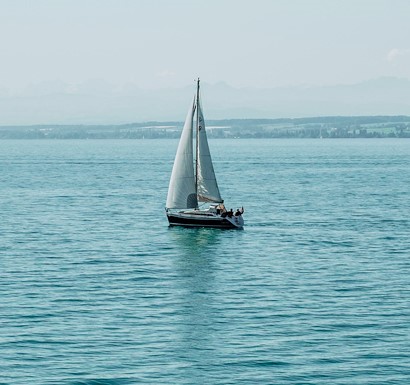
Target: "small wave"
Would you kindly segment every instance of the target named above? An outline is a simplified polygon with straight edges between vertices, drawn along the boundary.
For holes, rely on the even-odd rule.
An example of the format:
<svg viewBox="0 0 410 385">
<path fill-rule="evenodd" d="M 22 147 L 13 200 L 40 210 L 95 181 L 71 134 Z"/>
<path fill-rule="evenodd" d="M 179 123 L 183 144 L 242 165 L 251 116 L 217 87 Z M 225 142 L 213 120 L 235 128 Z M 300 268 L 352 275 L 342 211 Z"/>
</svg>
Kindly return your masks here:
<svg viewBox="0 0 410 385">
<path fill-rule="evenodd" d="M 67 385 L 128 385 L 133 383 L 134 382 L 130 379 L 120 378 L 122 379 L 90 379 L 76 380 L 68 382 Z"/>
</svg>

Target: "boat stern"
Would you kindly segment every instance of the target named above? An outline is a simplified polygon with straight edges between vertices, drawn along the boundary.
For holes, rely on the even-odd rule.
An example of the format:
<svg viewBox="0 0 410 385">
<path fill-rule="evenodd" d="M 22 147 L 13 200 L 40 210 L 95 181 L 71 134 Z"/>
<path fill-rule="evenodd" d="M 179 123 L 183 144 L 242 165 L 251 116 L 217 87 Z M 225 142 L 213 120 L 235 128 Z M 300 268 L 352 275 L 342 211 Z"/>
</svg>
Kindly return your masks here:
<svg viewBox="0 0 410 385">
<path fill-rule="evenodd" d="M 235 228 L 242 229 L 244 226 L 245 225 L 244 220 L 242 215 L 240 215 L 238 216 L 226 217 L 226 218 Z"/>
</svg>

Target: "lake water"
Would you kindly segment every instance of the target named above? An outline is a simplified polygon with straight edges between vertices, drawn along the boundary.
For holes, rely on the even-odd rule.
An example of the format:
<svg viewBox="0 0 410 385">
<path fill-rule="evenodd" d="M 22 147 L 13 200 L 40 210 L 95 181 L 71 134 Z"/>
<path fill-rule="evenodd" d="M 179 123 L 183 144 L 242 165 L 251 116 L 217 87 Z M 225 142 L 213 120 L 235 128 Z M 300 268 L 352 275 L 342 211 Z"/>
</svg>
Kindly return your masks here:
<svg viewBox="0 0 410 385">
<path fill-rule="evenodd" d="M 0 384 L 119 385 L 138 384 L 369 384 L 410 384 L 410 142 L 406 140 L 357 140 L 210 140 L 210 146 L 220 187 L 228 209 L 244 206 L 246 226 L 243 231 L 231 230 L 169 228 L 164 210 L 170 172 L 177 145 L 176 140 L 84 141 L 0 141 L 1 193 L 0 256 Z"/>
</svg>

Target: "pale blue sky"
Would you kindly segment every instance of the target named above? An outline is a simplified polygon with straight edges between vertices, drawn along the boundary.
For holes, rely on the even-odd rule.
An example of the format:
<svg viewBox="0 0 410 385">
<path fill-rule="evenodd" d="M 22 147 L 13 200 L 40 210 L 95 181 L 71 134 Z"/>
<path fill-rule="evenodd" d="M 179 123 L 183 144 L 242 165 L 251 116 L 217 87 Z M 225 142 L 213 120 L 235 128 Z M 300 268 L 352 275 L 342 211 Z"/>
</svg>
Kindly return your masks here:
<svg viewBox="0 0 410 385">
<path fill-rule="evenodd" d="M 174 0 L 0 0 L 0 86 L 13 90 L 46 81 L 59 81 L 76 84 L 92 79 L 101 79 L 115 84 L 132 83 L 144 88 L 178 87 L 188 85 L 198 75 L 209 83 L 224 82 L 236 87 L 250 86 L 265 87 L 306 84 L 311 85 L 346 84 L 384 76 L 410 77 L 410 0 L 206 0 L 202 1 Z"/>
</svg>

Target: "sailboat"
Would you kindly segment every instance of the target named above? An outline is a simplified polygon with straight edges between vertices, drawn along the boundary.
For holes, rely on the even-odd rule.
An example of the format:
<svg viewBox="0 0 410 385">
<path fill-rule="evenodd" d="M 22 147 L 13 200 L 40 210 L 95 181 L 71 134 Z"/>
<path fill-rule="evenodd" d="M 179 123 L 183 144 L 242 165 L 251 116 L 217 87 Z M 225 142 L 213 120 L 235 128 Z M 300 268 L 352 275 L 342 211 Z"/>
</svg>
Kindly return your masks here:
<svg viewBox="0 0 410 385">
<path fill-rule="evenodd" d="M 244 225 L 243 214 L 243 207 L 235 212 L 226 210 L 219 190 L 209 149 L 204 120 L 200 99 L 200 79 L 197 80 L 196 94 L 189 108 L 182 132 L 174 162 L 170 180 L 166 204 L 166 213 L 170 226 L 201 227 L 236 229 L 242 229 Z M 194 131 L 195 133 L 195 158 L 194 155 Z M 196 120 L 194 125 L 195 115 Z"/>
</svg>

